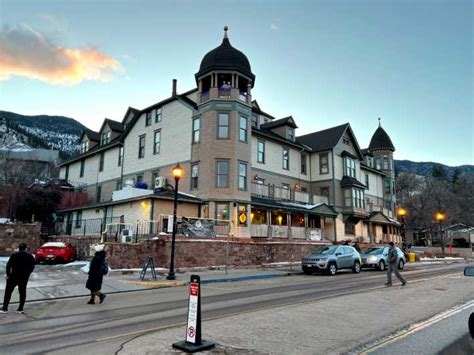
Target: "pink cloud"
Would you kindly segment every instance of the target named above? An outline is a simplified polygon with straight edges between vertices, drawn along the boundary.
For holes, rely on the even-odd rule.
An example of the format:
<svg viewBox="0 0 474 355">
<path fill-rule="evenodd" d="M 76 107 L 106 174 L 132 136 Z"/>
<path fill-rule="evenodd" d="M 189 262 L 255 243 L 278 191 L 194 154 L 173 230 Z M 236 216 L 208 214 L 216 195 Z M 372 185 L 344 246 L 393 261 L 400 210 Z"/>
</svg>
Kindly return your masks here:
<svg viewBox="0 0 474 355">
<path fill-rule="evenodd" d="M 0 74 L 0 80 L 7 80 L 12 76 L 22 76 L 41 80 L 53 84 L 75 85 L 84 80 L 97 80 L 106 81 L 113 78 L 113 74 L 121 69 L 121 65 L 116 59 L 101 52 L 95 48 L 86 48 L 76 49 L 57 46 L 40 33 L 27 26 L 23 26 L 15 28 L 7 28 L 0 32 Z"/>
</svg>

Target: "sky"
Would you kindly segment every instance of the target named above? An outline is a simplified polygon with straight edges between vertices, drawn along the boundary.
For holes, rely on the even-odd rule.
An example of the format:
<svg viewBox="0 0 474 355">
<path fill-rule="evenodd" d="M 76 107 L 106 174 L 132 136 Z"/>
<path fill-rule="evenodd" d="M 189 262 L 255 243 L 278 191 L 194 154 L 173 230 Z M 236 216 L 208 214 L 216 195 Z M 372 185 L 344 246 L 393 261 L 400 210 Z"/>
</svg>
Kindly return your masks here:
<svg viewBox="0 0 474 355">
<path fill-rule="evenodd" d="M 300 135 L 350 122 L 361 148 L 366 148 L 378 124 L 378 117 L 396 147 L 395 158 L 417 161 L 432 161 L 454 166 L 474 163 L 473 60 L 473 2 L 469 0 L 408 0 L 246 1 L 170 1 L 110 0 L 96 1 L 0 0 L 0 109 L 28 115 L 45 114 L 73 117 L 92 130 L 98 130 L 104 118 L 121 120 L 129 106 L 142 109 L 171 96 L 172 78 L 178 79 L 178 93 L 195 88 L 194 76 L 204 55 L 222 42 L 223 26 L 228 24 L 230 43 L 247 55 L 256 78 L 252 94 L 263 110 L 278 118 L 292 115 L 299 127 L 296 133 Z"/>
</svg>

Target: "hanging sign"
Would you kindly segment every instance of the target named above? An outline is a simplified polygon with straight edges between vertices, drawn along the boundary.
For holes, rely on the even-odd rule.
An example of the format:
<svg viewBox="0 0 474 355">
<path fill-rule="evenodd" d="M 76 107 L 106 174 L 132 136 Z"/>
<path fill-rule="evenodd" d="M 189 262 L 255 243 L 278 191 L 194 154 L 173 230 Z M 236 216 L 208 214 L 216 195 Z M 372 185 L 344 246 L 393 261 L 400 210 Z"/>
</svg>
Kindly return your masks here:
<svg viewBox="0 0 474 355">
<path fill-rule="evenodd" d="M 245 212 L 242 212 L 239 217 L 239 221 L 243 224 L 246 223 L 247 219 L 246 214 Z"/>
</svg>

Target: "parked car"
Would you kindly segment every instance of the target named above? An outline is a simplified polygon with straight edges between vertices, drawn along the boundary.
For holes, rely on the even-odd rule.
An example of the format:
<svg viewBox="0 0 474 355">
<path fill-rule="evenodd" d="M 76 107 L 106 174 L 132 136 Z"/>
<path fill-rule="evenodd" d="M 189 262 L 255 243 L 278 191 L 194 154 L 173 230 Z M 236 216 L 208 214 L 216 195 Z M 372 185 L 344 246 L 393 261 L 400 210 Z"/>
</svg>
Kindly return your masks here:
<svg viewBox="0 0 474 355">
<path fill-rule="evenodd" d="M 468 327 L 471 338 L 474 339 L 474 312 L 472 312 L 468 320 Z M 467 276 L 474 277 L 474 267 L 470 266 L 472 267 L 466 267 L 464 270 L 464 275 Z"/>
<path fill-rule="evenodd" d="M 341 246 L 334 245 L 332 246 L 328 246 L 322 247 L 315 251 L 311 256 L 305 257 L 302 260 L 302 269 L 305 274 L 310 274 L 314 272 L 325 272 L 331 275 L 335 275 L 339 269 L 351 269 L 355 273 L 359 273 L 361 269 L 361 260 L 360 255 L 355 248 L 348 246 Z"/>
<path fill-rule="evenodd" d="M 361 254 L 362 268 L 374 268 L 384 272 L 388 264 L 388 255 L 389 247 L 385 246 L 381 246 L 379 247 L 373 247 L 363 250 Z M 403 270 L 406 262 L 405 256 L 403 252 L 399 247 L 395 247 L 397 251 L 398 257 L 397 264 L 399 270 Z"/>
<path fill-rule="evenodd" d="M 61 242 L 47 242 L 38 249 L 35 254 L 35 262 L 39 263 L 43 261 L 69 262 L 74 261 L 76 257 L 76 253 L 73 247 L 69 244 Z"/>
</svg>

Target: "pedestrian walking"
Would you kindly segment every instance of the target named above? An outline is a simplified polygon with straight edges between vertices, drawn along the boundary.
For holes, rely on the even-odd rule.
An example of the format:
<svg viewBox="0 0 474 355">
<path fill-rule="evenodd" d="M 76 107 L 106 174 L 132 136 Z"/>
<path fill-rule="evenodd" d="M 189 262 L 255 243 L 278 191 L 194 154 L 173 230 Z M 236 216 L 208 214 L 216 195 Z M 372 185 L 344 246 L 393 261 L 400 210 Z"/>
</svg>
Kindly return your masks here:
<svg viewBox="0 0 474 355">
<path fill-rule="evenodd" d="M 361 253 L 361 249 L 358 241 L 356 241 L 353 245 L 353 246 L 357 251 L 357 252 Z"/>
<path fill-rule="evenodd" d="M 88 275 L 88 279 L 86 283 L 86 288 L 91 291 L 91 298 L 87 304 L 95 304 L 95 297 L 98 296 L 101 305 L 105 301 L 106 295 L 100 291 L 102 286 L 103 278 L 108 272 L 108 265 L 105 259 L 106 258 L 106 254 L 104 250 L 101 250 L 96 252 L 94 257 L 90 263 Z"/>
<path fill-rule="evenodd" d="M 392 286 L 392 272 L 395 273 L 396 277 L 401 281 L 403 287 L 407 284 L 407 281 L 403 278 L 398 269 L 398 253 L 396 248 L 395 247 L 393 242 L 389 242 L 389 250 L 387 258 L 388 262 L 387 281 L 387 283 L 385 283 L 385 286 Z"/>
<path fill-rule="evenodd" d="M 35 260 L 33 256 L 26 251 L 27 246 L 24 242 L 19 245 L 19 251 L 11 255 L 6 266 L 6 285 L 4 297 L 3 306 L 0 313 L 7 313 L 12 293 L 16 286 L 18 288 L 20 299 L 19 305 L 16 313 L 24 313 L 24 306 L 26 299 L 26 291 L 29 278 L 35 267 Z"/>
</svg>

